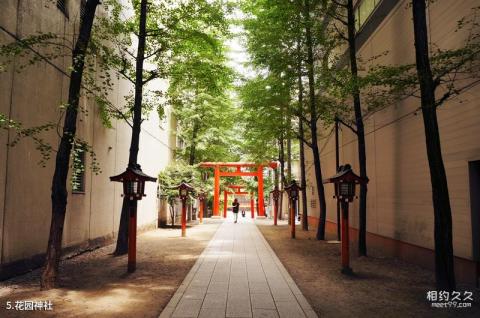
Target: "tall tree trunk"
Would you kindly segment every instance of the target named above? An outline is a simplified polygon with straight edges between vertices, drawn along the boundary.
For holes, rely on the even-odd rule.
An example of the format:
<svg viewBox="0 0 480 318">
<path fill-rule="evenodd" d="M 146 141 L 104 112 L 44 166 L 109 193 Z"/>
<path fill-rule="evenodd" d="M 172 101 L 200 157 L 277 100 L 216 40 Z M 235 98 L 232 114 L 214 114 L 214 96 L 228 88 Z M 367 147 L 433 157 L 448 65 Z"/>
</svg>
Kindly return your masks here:
<svg viewBox="0 0 480 318">
<path fill-rule="evenodd" d="M 279 140 L 280 156 L 279 154 L 280 168 L 280 178 L 282 194 L 280 198 L 279 214 L 281 221 L 283 218 L 283 191 L 286 185 L 285 170 L 285 161 L 284 156 L 285 158 L 284 149 L 284 144 L 283 133 Z"/>
<path fill-rule="evenodd" d="M 279 183 L 279 177 L 278 168 L 274 169 L 274 187 L 278 187 L 280 190 Z M 277 213 L 277 221 L 279 218 L 279 211 L 280 211 L 278 208 Z"/>
<path fill-rule="evenodd" d="M 288 182 L 291 182 L 292 178 L 292 149 L 291 140 L 290 136 L 288 136 L 287 141 L 287 178 Z"/>
<path fill-rule="evenodd" d="M 299 139 L 300 146 L 300 155 L 301 177 L 301 184 L 302 192 L 301 190 L 302 196 L 302 229 L 308 232 L 308 215 L 307 198 L 306 171 L 305 159 L 304 148 L 304 142 L 303 144 L 304 134 L 303 121 L 301 118 L 299 121 L 299 130 L 300 140 Z"/>
<path fill-rule="evenodd" d="M 69 163 L 72 147 L 76 133 L 76 125 L 78 109 L 86 52 L 90 39 L 96 9 L 99 4 L 99 0 L 89 0 L 85 6 L 85 14 L 80 26 L 79 36 L 72 54 L 72 70 L 70 74 L 70 78 L 68 104 L 65 115 L 63 132 L 56 156 L 55 169 L 52 181 L 51 195 L 52 209 L 52 215 L 49 238 L 46 255 L 45 265 L 41 277 L 41 289 L 50 289 L 56 287 L 59 264 L 61 256 L 63 230 L 65 218 L 68 192 L 67 191 L 67 181 L 69 170 Z"/>
<path fill-rule="evenodd" d="M 452 240 L 452 219 L 447 179 L 442 157 L 440 136 L 436 111 L 435 86 L 430 65 L 428 41 L 428 32 L 426 20 L 426 5 L 425 0 L 412 0 L 416 60 L 417 68 L 417 72 L 420 84 L 421 94 L 421 103 L 424 125 L 427 153 L 430 172 L 434 213 L 435 264 L 436 284 L 438 290 L 447 290 L 451 291 L 456 289 L 456 285 L 454 269 L 454 260 Z"/>
<path fill-rule="evenodd" d="M 335 154 L 336 168 L 336 172 L 340 171 L 339 170 L 340 163 L 339 146 L 339 121 L 337 116 L 335 116 Z M 337 199 L 336 202 L 337 223 L 337 240 L 341 242 L 341 219 L 340 212 L 341 214 L 340 200 Z"/>
<path fill-rule="evenodd" d="M 348 39 L 351 74 L 355 83 L 352 95 L 355 117 L 358 145 L 358 151 L 360 171 L 360 176 L 366 179 L 367 175 L 366 149 L 365 142 L 364 126 L 361 107 L 360 92 L 357 83 L 358 77 L 358 73 L 356 53 L 355 30 L 355 17 L 353 7 L 353 0 L 348 0 L 347 4 L 348 26 Z M 366 237 L 366 220 L 367 184 L 362 184 L 360 187 L 359 226 L 359 232 L 358 249 L 359 255 L 367 256 Z"/>
<path fill-rule="evenodd" d="M 189 165 L 194 165 L 195 161 L 196 139 L 198 132 L 199 126 L 198 122 L 195 122 L 194 125 L 192 133 L 192 143 L 190 147 L 189 161 Z"/>
<path fill-rule="evenodd" d="M 292 163 L 291 144 L 291 140 L 290 136 L 287 136 L 287 175 L 286 179 L 289 184 L 292 180 L 292 170 L 291 172 L 292 167 Z M 290 200 L 288 201 L 289 203 L 288 209 L 289 215 L 288 220 L 288 224 L 292 224 L 291 223 L 292 218 L 290 214 L 292 211 L 290 204 Z"/>
<path fill-rule="evenodd" d="M 175 209 L 174 205 L 169 203 L 170 209 L 171 220 L 171 224 L 172 228 L 174 227 L 175 223 Z"/>
<path fill-rule="evenodd" d="M 301 183 L 300 185 L 303 190 L 301 191 L 302 195 L 302 229 L 308 232 L 308 217 L 307 196 L 306 175 L 305 152 L 305 146 L 303 141 L 305 140 L 303 116 L 304 96 L 304 89 L 302 77 L 302 61 L 300 51 L 301 44 L 299 39 L 298 41 L 297 52 L 299 61 L 297 70 L 298 76 L 298 91 L 299 113 L 299 140 L 299 144 L 301 176 Z"/>
<path fill-rule="evenodd" d="M 134 101 L 133 124 L 128 167 L 137 167 L 137 162 L 139 147 L 139 140 L 140 136 L 142 119 L 141 118 L 144 80 L 143 77 L 143 71 L 145 55 L 146 35 L 147 0 L 142 0 L 140 4 L 140 15 L 136 64 L 135 92 Z M 121 214 L 120 224 L 119 229 L 116 248 L 114 252 L 115 255 L 122 255 L 128 253 L 128 235 L 129 203 L 132 209 L 135 209 L 137 205 L 137 201 L 128 199 L 124 197 Z"/>
<path fill-rule="evenodd" d="M 310 0 L 305 0 L 304 13 L 306 37 L 307 59 L 307 68 L 309 83 L 310 115 L 310 127 L 312 142 L 312 148 L 314 163 L 317 189 L 320 211 L 319 220 L 316 237 L 319 240 L 325 240 L 326 209 L 326 205 L 324 189 L 322 178 L 320 155 L 318 146 L 317 129 L 317 119 L 318 119 L 315 90 L 314 67 L 313 49 L 314 50 L 311 30 L 310 7 Z"/>
</svg>

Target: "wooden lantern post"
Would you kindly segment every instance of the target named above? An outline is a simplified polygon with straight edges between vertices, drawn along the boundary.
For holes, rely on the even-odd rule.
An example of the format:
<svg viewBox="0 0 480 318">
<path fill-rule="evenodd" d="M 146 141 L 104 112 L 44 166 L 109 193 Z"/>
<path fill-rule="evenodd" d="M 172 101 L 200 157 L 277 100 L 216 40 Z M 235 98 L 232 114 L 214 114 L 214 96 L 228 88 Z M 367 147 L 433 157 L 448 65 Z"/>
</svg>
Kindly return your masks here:
<svg viewBox="0 0 480 318">
<path fill-rule="evenodd" d="M 136 269 L 136 246 L 137 224 L 137 201 L 142 199 L 145 195 L 144 193 L 146 181 L 156 182 L 156 178 L 150 177 L 142 172 L 140 165 L 136 164 L 128 167 L 122 174 L 110 177 L 111 181 L 123 183 L 123 194 L 121 195 L 129 199 L 129 223 L 128 232 L 129 236 L 128 241 L 128 272 L 133 273 Z"/>
<path fill-rule="evenodd" d="M 296 235 L 295 230 L 296 230 L 295 223 L 295 217 L 297 209 L 297 203 L 299 195 L 299 191 L 303 190 L 297 183 L 295 180 L 292 180 L 290 184 L 286 187 L 285 188 L 289 196 L 291 209 L 290 213 L 291 231 L 291 238 L 294 239 Z"/>
<path fill-rule="evenodd" d="M 184 181 L 181 181 L 183 182 L 179 185 L 177 187 L 179 191 L 179 196 L 182 202 L 182 206 L 181 227 L 181 235 L 182 237 L 186 237 L 186 206 L 187 208 L 186 202 L 188 195 L 193 189 L 193 187 L 192 187 Z"/>
<path fill-rule="evenodd" d="M 275 189 L 272 191 L 271 192 L 273 196 L 274 206 L 274 225 L 277 226 L 278 213 L 278 209 L 279 199 L 281 192 L 278 188 L 278 186 L 275 186 Z"/>
<path fill-rule="evenodd" d="M 368 178 L 362 178 L 353 172 L 350 165 L 349 164 L 339 167 L 336 175 L 328 179 L 324 180 L 324 183 L 334 183 L 335 187 L 335 196 L 340 203 L 342 208 L 341 241 L 341 263 L 342 267 L 341 272 L 344 274 L 352 274 L 352 270 L 349 263 L 349 209 L 349 203 L 352 202 L 355 196 L 355 189 L 357 184 L 364 184 L 368 183 Z"/>
</svg>

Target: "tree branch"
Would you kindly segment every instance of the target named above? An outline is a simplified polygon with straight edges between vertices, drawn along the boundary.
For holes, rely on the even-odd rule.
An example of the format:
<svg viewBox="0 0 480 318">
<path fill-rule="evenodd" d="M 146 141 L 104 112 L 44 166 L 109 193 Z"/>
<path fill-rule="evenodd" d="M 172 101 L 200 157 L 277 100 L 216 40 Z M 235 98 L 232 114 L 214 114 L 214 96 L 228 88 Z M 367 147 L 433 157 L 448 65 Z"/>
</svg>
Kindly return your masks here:
<svg viewBox="0 0 480 318">
<path fill-rule="evenodd" d="M 356 129 L 355 129 L 350 125 L 345 122 L 341 119 L 337 117 L 337 121 L 348 128 L 354 133 L 357 135 L 358 133 Z"/>
<path fill-rule="evenodd" d="M 157 71 L 151 71 L 149 76 L 142 82 L 144 85 L 151 81 L 151 80 L 155 79 L 159 77 L 159 75 Z"/>
<path fill-rule="evenodd" d="M 162 47 L 156 50 L 152 53 L 146 56 L 145 59 L 148 59 L 152 57 L 165 50 L 165 49 L 166 48 Z"/>
<path fill-rule="evenodd" d="M 136 84 L 134 78 L 133 80 L 127 72 L 127 62 L 125 58 L 122 58 L 122 69 L 121 69 L 118 71 L 122 76 L 133 84 L 135 85 Z"/>
<path fill-rule="evenodd" d="M 313 148 L 313 144 L 305 139 L 306 138 L 302 138 L 299 134 L 295 134 L 295 137 L 299 140 L 306 144 L 309 148 Z"/>
<path fill-rule="evenodd" d="M 348 41 L 348 39 L 341 30 L 340 31 L 335 23 L 333 23 L 333 25 L 337 33 L 344 41 Z"/>
<path fill-rule="evenodd" d="M 331 0 L 332 2 L 338 6 L 345 8 L 347 8 L 347 4 L 339 2 L 340 1 L 335 0 Z"/>
</svg>

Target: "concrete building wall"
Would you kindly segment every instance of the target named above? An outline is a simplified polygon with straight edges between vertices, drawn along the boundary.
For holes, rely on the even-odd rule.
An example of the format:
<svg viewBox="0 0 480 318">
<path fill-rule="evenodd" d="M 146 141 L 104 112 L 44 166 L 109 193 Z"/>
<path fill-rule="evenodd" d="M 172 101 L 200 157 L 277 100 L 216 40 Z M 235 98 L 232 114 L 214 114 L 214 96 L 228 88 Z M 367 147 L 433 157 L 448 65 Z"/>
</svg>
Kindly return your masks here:
<svg viewBox="0 0 480 318">
<path fill-rule="evenodd" d="M 365 119 L 367 168 L 369 178 L 367 208 L 367 230 L 370 235 L 368 241 L 370 247 L 375 247 L 375 242 L 379 242 L 388 253 L 395 256 L 404 256 L 410 260 L 429 266 L 433 264 L 431 251 L 434 247 L 433 234 L 433 211 L 429 168 L 427 159 L 422 114 L 418 111 L 420 99 L 409 98 L 370 115 Z M 479 105 L 480 91 L 476 87 L 438 109 L 438 113 L 443 155 L 449 186 L 453 220 L 453 236 L 454 254 L 461 260 L 472 260 L 472 241 L 468 162 L 480 159 L 480 148 L 477 137 L 480 133 L 480 110 Z M 411 8 L 407 6 L 407 0 L 399 2 L 383 21 L 360 47 L 358 53 L 364 61 L 388 50 L 387 54 L 374 61 L 379 64 L 403 64 L 415 62 Z M 475 0 L 459 1 L 434 1 L 428 9 L 430 39 L 442 49 L 456 48 L 464 43 L 468 31 L 454 32 L 458 20 L 470 13 L 470 9 L 479 4 Z M 334 135 L 328 137 L 331 127 L 319 126 L 322 136 L 320 142 L 323 178 L 335 174 L 335 152 Z M 340 164 L 351 163 L 354 171 L 359 172 L 356 137 L 346 127 L 340 132 Z M 312 152 L 307 150 L 308 190 L 309 212 L 315 223 L 319 214 L 318 201 L 315 184 Z M 335 228 L 331 223 L 336 222 L 336 201 L 333 197 L 333 185 L 326 185 L 327 217 L 331 231 Z M 350 220 L 353 229 L 358 229 L 358 199 L 352 205 Z M 471 263 L 468 268 L 470 275 L 474 270 Z M 428 260 L 420 259 L 419 255 L 427 255 Z"/>
<path fill-rule="evenodd" d="M 2 130 L 0 134 L 0 216 L 1 272 L 11 271 L 12 264 L 19 268 L 26 268 L 40 264 L 47 243 L 51 217 L 50 189 L 54 166 L 55 152 L 44 168 L 37 164 L 41 158 L 31 139 L 27 138 L 21 141 L 14 147 L 5 146 L 15 138 L 15 132 Z M 109 181 L 108 177 L 123 172 L 127 165 L 131 134 L 131 129 L 124 121 L 114 121 L 112 129 L 104 127 L 98 114 L 99 110 L 92 100 L 82 96 L 80 103 L 88 110 L 88 114 L 79 112 L 77 135 L 92 146 L 102 171 L 98 176 L 87 167 L 85 174 L 85 193 L 69 193 L 63 240 L 63 247 L 77 247 L 109 241 L 114 238 L 118 229 L 122 200 L 122 186 Z M 50 122 L 57 122 L 59 118 L 59 106 L 67 99 L 69 79 L 60 70 L 68 71 L 69 57 L 53 61 L 53 66 L 45 62 L 39 62 L 19 72 L 14 72 L 23 61 L 17 58 L 6 72 L 0 73 L 0 112 L 28 127 L 36 126 Z M 72 39 L 78 24 L 79 1 L 68 1 L 70 18 L 66 18 L 50 0 L 5 0 L 0 11 L 0 40 L 2 44 L 11 42 L 15 39 L 8 33 L 20 38 L 39 32 L 52 32 Z M 161 120 L 156 112 L 152 112 L 142 126 L 139 161 L 145 173 L 155 176 L 172 160 L 170 113 Z M 146 196 L 139 204 L 138 227 L 156 227 L 158 215 L 156 183 L 147 183 Z M 132 89 L 131 84 L 122 80 L 116 80 L 110 97 L 112 102 L 119 107 L 125 102 L 124 98 Z M 55 131 L 41 134 L 43 138 L 56 148 L 59 140 Z M 156 82 L 157 88 L 167 87 L 165 82 Z M 92 162 L 87 154 L 87 166 Z"/>
</svg>

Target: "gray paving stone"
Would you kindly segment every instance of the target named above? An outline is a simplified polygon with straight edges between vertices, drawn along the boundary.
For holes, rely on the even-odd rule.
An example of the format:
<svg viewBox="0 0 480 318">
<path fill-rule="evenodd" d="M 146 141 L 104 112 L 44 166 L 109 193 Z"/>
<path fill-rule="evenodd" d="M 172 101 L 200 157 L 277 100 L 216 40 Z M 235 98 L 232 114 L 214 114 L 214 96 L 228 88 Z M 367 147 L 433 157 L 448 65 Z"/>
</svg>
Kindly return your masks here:
<svg viewBox="0 0 480 318">
<path fill-rule="evenodd" d="M 211 282 L 208 287 L 207 292 L 208 293 L 225 293 L 225 295 L 228 291 L 228 282 Z"/>
<path fill-rule="evenodd" d="M 230 294 L 227 300 L 226 317 L 251 317 L 252 315 L 251 310 L 251 306 L 249 297 L 239 296 L 230 297 Z"/>
<path fill-rule="evenodd" d="M 225 310 L 223 307 L 222 309 L 216 308 L 202 308 L 198 317 L 201 318 L 224 318 L 226 317 Z"/>
<path fill-rule="evenodd" d="M 237 287 L 230 286 L 229 289 L 228 294 L 229 298 L 247 298 L 247 300 L 250 296 L 249 294 L 249 290 L 248 286 L 235 286 Z"/>
<path fill-rule="evenodd" d="M 276 305 L 280 318 L 303 318 L 306 316 L 305 315 L 299 304 L 295 301 L 279 301 L 281 302 L 276 302 Z"/>
<path fill-rule="evenodd" d="M 259 283 L 255 282 L 249 284 L 250 293 L 270 293 L 270 289 L 267 283 L 265 282 L 261 282 Z"/>
<path fill-rule="evenodd" d="M 255 309 L 271 309 L 276 310 L 276 308 L 273 297 L 270 293 L 261 293 L 257 294 L 251 294 L 251 300 L 252 308 Z"/>
<path fill-rule="evenodd" d="M 277 311 L 276 310 L 262 309 L 253 309 L 253 318 L 278 318 L 279 316 Z"/>
<path fill-rule="evenodd" d="M 207 291 L 207 287 L 201 287 L 191 286 L 187 288 L 184 293 L 182 299 L 200 299 L 200 300 L 204 299 L 206 291 Z"/>
<path fill-rule="evenodd" d="M 203 287 L 207 288 L 210 282 L 210 276 L 202 276 L 202 274 L 199 274 L 200 277 L 197 277 L 197 276 L 193 278 L 190 284 L 190 286 Z"/>
<path fill-rule="evenodd" d="M 197 317 L 200 311 L 203 300 L 199 299 L 182 299 L 177 306 L 174 311 L 172 317 L 176 318 L 177 317 Z"/>
<path fill-rule="evenodd" d="M 225 310 L 227 299 L 227 294 L 225 293 L 207 293 L 204 300 L 202 305 L 202 309 L 205 308 L 215 308 Z"/>
</svg>

